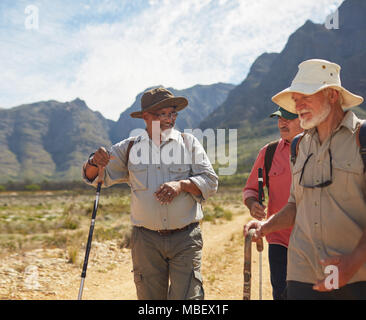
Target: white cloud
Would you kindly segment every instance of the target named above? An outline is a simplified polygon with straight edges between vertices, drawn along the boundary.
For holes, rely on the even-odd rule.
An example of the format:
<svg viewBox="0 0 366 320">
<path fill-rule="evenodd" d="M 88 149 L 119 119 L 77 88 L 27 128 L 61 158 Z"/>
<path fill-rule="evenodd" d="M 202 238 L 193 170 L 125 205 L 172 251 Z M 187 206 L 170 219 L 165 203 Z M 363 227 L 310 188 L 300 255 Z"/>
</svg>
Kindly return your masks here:
<svg viewBox="0 0 366 320">
<path fill-rule="evenodd" d="M 0 89 L 0 106 L 13 106 L 22 102 L 33 102 L 38 100 L 53 99 L 64 101 L 79 97 L 85 100 L 92 109 L 98 110 L 106 117 L 116 120 L 121 112 L 132 104 L 137 94 L 149 86 L 160 84 L 181 89 L 198 84 L 208 84 L 218 82 L 240 83 L 244 78 L 252 62 L 263 52 L 280 52 L 285 45 L 288 37 L 308 19 L 322 23 L 327 15 L 340 5 L 343 0 L 306 0 L 302 1 L 284 0 L 259 0 L 255 1 L 243 0 L 145 0 L 145 8 L 140 0 L 137 4 L 144 8 L 131 15 L 108 21 L 80 25 L 71 30 L 62 25 L 62 12 L 53 13 L 57 18 L 55 23 L 48 23 L 42 27 L 42 14 L 40 18 L 40 35 L 31 34 L 32 40 L 25 38 L 31 36 L 22 31 L 15 34 L 14 43 L 9 46 L 18 48 L 16 57 L 12 58 L 9 64 L 13 68 L 4 68 L 6 89 Z M 117 9 L 116 2 L 109 2 L 105 7 L 91 1 L 81 6 L 87 11 L 110 13 Z M 9 60 L 10 55 L 0 51 L 0 61 Z M 69 8 L 67 12 L 70 16 L 64 20 L 71 24 L 73 11 Z M 20 52 L 21 44 L 25 42 L 27 55 Z M 121 0 L 118 4 L 127 4 Z M 0 32 L 0 43 L 3 38 Z"/>
</svg>

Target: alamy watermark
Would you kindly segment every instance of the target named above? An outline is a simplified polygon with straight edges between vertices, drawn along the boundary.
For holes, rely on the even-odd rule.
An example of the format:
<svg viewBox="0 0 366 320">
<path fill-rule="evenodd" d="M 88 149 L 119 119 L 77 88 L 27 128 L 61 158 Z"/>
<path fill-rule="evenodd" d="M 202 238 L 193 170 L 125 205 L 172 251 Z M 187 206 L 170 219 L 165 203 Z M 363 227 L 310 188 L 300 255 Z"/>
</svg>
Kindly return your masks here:
<svg viewBox="0 0 366 320">
<path fill-rule="evenodd" d="M 237 129 L 206 129 L 203 131 L 200 129 L 185 129 L 183 133 L 184 137 L 182 137 L 184 143 L 178 144 L 168 144 L 162 148 L 155 148 L 149 143 L 135 143 L 130 151 L 129 160 L 133 165 L 144 164 L 158 164 L 162 163 L 167 165 L 176 164 L 188 165 L 189 164 L 205 165 L 210 163 L 213 165 L 218 164 L 218 175 L 231 175 L 236 173 L 237 169 Z M 169 138 L 169 134 L 181 134 L 177 131 L 167 130 L 160 132 L 160 121 L 153 121 L 152 126 L 152 141 L 160 141 L 160 136 Z M 140 137 L 140 142 L 144 140 L 149 141 L 148 135 L 145 129 L 135 129 L 130 132 L 130 137 Z M 202 146 L 206 143 L 206 152 Z"/>
<path fill-rule="evenodd" d="M 327 275 L 328 275 L 325 279 L 325 288 L 328 290 L 332 290 L 339 289 L 339 271 L 337 266 L 333 265 L 329 265 L 325 267 L 324 273 Z"/>
<path fill-rule="evenodd" d="M 37 6 L 33 5 L 28 5 L 25 9 L 24 14 L 25 12 L 26 16 L 24 24 L 26 30 L 38 30 L 39 28 L 39 9 Z"/>
<path fill-rule="evenodd" d="M 326 29 L 330 30 L 335 29 L 339 29 L 339 12 L 340 11 L 336 10 L 335 11 L 326 17 L 325 26 Z"/>
</svg>

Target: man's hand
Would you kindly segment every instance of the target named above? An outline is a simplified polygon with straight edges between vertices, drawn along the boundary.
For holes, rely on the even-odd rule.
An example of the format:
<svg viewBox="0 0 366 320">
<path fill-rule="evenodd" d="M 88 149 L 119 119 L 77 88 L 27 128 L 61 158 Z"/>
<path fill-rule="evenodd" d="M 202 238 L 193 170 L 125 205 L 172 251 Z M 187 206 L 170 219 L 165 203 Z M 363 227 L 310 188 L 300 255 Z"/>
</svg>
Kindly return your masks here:
<svg viewBox="0 0 366 320">
<path fill-rule="evenodd" d="M 172 182 L 167 182 L 161 185 L 157 191 L 156 190 L 155 195 L 158 201 L 162 204 L 168 204 L 172 202 L 172 200 L 182 192 L 182 185 L 181 181 L 170 181 Z"/>
<path fill-rule="evenodd" d="M 111 158 L 110 154 L 109 153 L 104 147 L 100 147 L 95 153 L 92 159 L 92 163 L 97 165 L 98 166 L 102 167 L 106 167 L 108 164 Z"/>
<path fill-rule="evenodd" d="M 245 200 L 245 204 L 248 208 L 251 216 L 259 220 L 261 220 L 265 219 L 266 215 L 265 211 L 264 211 L 266 208 L 266 206 L 261 205 L 256 198 L 252 197 L 250 197 Z"/>
<path fill-rule="evenodd" d="M 338 275 L 338 284 L 337 288 L 330 286 L 326 287 L 326 279 L 321 280 L 316 283 L 313 287 L 314 290 L 322 292 L 332 291 L 334 289 L 340 288 L 348 283 L 348 282 L 354 275 L 360 267 L 359 263 L 356 262 L 352 255 L 342 255 L 333 257 L 326 259 L 320 260 L 320 264 L 325 267 L 332 265 L 337 267 Z"/>
<path fill-rule="evenodd" d="M 255 229 L 255 233 L 253 234 L 252 241 L 255 242 L 257 241 L 265 235 L 263 231 L 263 228 L 264 222 L 257 221 L 253 220 L 254 221 L 251 221 L 245 225 L 244 226 L 244 239 L 248 234 L 250 229 Z"/>
<path fill-rule="evenodd" d="M 91 163 L 94 165 L 90 165 L 87 160 L 83 167 L 85 171 L 85 175 L 86 177 L 89 181 L 93 181 L 99 173 L 101 180 L 103 175 L 104 169 L 103 170 L 100 168 L 105 168 L 111 159 L 115 159 L 113 155 L 112 157 L 104 147 L 100 147 L 95 153 L 91 159 Z M 92 166 L 95 165 L 99 167 Z"/>
<path fill-rule="evenodd" d="M 266 215 L 265 211 L 264 211 L 266 208 L 267 207 L 262 205 L 257 201 L 256 201 L 252 203 L 250 210 L 250 215 L 255 218 L 259 220 L 261 220 L 265 219 Z"/>
</svg>

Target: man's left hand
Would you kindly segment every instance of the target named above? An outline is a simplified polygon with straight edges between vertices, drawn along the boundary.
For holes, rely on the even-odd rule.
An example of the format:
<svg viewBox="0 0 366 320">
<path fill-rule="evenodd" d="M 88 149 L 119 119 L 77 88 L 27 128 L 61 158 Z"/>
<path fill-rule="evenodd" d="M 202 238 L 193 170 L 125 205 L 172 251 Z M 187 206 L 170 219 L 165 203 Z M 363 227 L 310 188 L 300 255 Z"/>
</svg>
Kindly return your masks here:
<svg viewBox="0 0 366 320">
<path fill-rule="evenodd" d="M 172 182 L 167 182 L 161 185 L 157 191 L 156 190 L 155 195 L 158 201 L 162 204 L 167 204 L 171 203 L 172 200 L 182 192 L 182 186 L 180 181 L 170 181 Z"/>
<path fill-rule="evenodd" d="M 348 282 L 354 275 L 358 270 L 360 266 L 356 262 L 352 255 L 341 255 L 321 260 L 320 261 L 321 265 L 325 267 L 332 265 L 337 267 L 338 275 L 338 288 L 340 288 L 348 283 Z M 328 292 L 337 288 L 329 287 L 326 286 L 326 279 L 322 280 L 317 282 L 313 287 L 314 290 L 322 292 Z"/>
</svg>

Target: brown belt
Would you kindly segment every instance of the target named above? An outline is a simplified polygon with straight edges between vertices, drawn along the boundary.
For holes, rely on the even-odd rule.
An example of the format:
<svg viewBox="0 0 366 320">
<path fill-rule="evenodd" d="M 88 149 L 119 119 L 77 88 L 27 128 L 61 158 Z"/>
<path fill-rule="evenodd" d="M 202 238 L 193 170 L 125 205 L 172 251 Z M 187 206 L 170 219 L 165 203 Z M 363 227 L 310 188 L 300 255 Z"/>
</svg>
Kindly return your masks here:
<svg viewBox="0 0 366 320">
<path fill-rule="evenodd" d="M 166 230 L 152 230 L 142 227 L 141 228 L 151 231 L 157 232 L 160 235 L 169 235 L 178 232 L 186 230 L 192 226 L 196 227 L 197 226 L 200 224 L 198 222 L 194 222 L 194 223 L 189 224 L 182 228 Z"/>
</svg>

